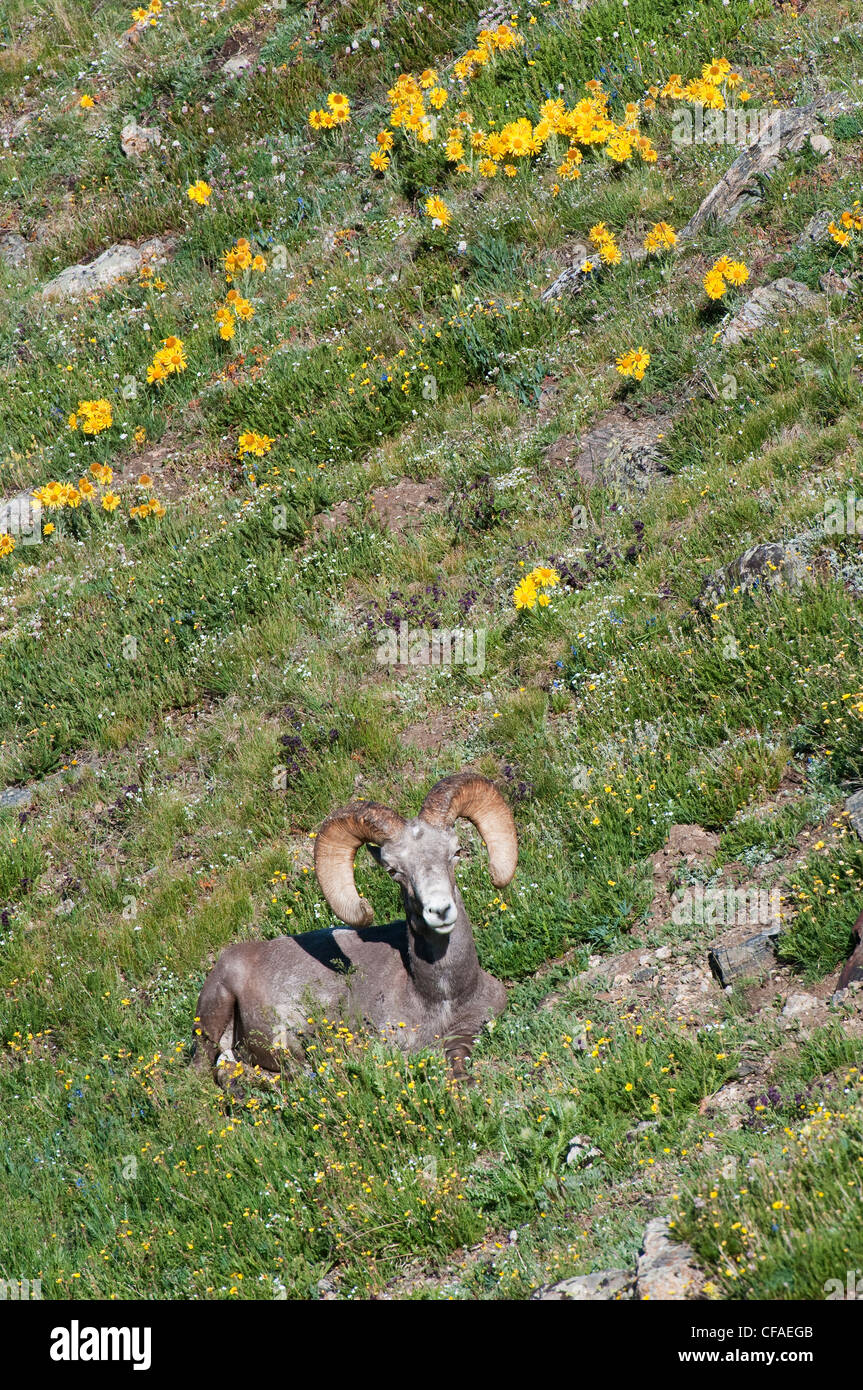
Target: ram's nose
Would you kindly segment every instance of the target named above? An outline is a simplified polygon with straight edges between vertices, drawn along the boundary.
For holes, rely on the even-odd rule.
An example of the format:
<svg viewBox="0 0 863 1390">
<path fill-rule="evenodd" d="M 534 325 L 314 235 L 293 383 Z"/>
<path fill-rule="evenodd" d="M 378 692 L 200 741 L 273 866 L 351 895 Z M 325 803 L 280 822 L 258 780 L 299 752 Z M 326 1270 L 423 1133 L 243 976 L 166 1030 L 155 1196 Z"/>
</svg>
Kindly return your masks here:
<svg viewBox="0 0 863 1390">
<path fill-rule="evenodd" d="M 454 903 L 450 900 L 425 905 L 423 909 L 423 918 L 428 926 L 441 933 L 449 933 L 454 926 L 457 914 L 457 910 Z"/>
</svg>

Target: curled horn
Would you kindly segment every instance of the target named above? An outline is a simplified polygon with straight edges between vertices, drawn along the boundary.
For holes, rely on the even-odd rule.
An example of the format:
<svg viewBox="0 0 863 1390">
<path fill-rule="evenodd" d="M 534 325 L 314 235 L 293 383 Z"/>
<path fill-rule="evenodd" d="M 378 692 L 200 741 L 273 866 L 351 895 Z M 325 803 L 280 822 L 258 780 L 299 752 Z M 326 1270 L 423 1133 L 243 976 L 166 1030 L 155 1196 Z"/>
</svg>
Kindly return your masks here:
<svg viewBox="0 0 863 1390">
<path fill-rule="evenodd" d="M 325 820 L 315 841 L 314 856 L 315 872 L 322 892 L 334 915 L 352 927 L 370 926 L 374 915 L 371 904 L 357 893 L 354 878 L 354 858 L 361 844 L 381 845 L 398 834 L 404 825 L 402 817 L 384 805 L 373 802 L 360 802 L 350 804 L 334 812 Z"/>
<path fill-rule="evenodd" d="M 427 796 L 419 814 L 421 819 L 433 824 L 451 827 L 460 816 L 473 822 L 488 850 L 490 875 L 494 885 L 500 889 L 510 882 L 515 872 L 518 854 L 517 836 L 513 816 L 505 800 L 494 784 L 483 776 L 471 773 L 458 773 L 443 779 L 434 786 Z"/>
</svg>

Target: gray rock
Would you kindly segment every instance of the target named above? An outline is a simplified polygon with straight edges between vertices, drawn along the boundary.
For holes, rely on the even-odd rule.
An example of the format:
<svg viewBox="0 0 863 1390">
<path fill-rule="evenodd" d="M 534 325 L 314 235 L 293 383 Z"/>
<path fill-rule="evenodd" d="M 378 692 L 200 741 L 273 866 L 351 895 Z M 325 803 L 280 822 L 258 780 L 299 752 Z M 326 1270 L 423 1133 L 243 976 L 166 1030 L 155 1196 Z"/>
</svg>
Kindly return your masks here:
<svg viewBox="0 0 863 1390">
<path fill-rule="evenodd" d="M 863 788 L 846 799 L 844 807 L 851 825 L 861 840 L 863 840 Z"/>
<path fill-rule="evenodd" d="M 641 1250 L 637 1262 L 635 1298 L 668 1301 L 682 1301 L 700 1297 L 704 1282 L 704 1274 L 697 1265 L 694 1252 L 688 1244 L 671 1241 L 668 1218 L 662 1217 L 650 1221 L 644 1231 Z"/>
<path fill-rule="evenodd" d="M 786 277 L 781 277 L 769 284 L 756 289 L 725 328 L 722 339 L 724 345 L 733 345 L 770 323 L 776 322 L 783 313 L 817 310 L 823 311 L 826 307 L 825 295 L 813 292 L 805 284 Z"/>
<path fill-rule="evenodd" d="M 153 147 L 158 147 L 161 143 L 161 130 L 156 127 L 139 126 L 133 118 L 126 122 L 121 129 L 121 146 L 124 154 L 129 158 L 139 158 L 146 153 Z"/>
<path fill-rule="evenodd" d="M 809 140 L 810 148 L 816 153 L 823 156 L 829 155 L 833 148 L 833 144 L 824 134 L 819 131 L 812 131 L 809 135 Z"/>
<path fill-rule="evenodd" d="M 30 249 L 29 244 L 23 236 L 15 232 L 0 233 L 0 260 L 12 268 L 18 269 L 25 264 L 28 258 Z"/>
<path fill-rule="evenodd" d="M 660 440 L 669 427 L 669 418 L 656 416 L 634 419 L 623 409 L 615 408 L 582 435 L 564 435 L 546 450 L 546 463 L 573 469 L 587 486 L 599 485 L 643 492 L 647 490 L 656 475 L 665 471 L 659 452 Z"/>
<path fill-rule="evenodd" d="M 174 246 L 170 238 L 155 237 L 139 246 L 128 243 L 114 244 L 92 262 L 68 267 L 42 289 L 44 299 L 54 300 L 75 299 L 109 287 L 139 272 L 144 263 L 154 266 L 164 264 Z"/>
<path fill-rule="evenodd" d="M 222 66 L 222 72 L 230 76 L 237 76 L 244 71 L 250 69 L 253 65 L 251 59 L 244 55 L 238 55 L 227 60 Z"/>
<path fill-rule="evenodd" d="M 11 809 L 25 808 L 32 803 L 34 796 L 34 789 L 30 787 L 11 787 L 0 792 L 0 811 Z"/>
<path fill-rule="evenodd" d="M 798 249 L 803 249 L 810 245 L 825 242 L 829 235 L 828 228 L 830 222 L 834 220 L 834 215 L 831 209 L 819 209 L 809 221 L 797 239 L 795 244 Z"/>
<path fill-rule="evenodd" d="M 570 1147 L 565 1161 L 568 1166 L 588 1167 L 592 1165 L 593 1159 L 602 1156 L 601 1150 L 592 1144 L 589 1136 L 575 1136 L 569 1140 Z"/>
<path fill-rule="evenodd" d="M 779 542 L 768 542 L 751 548 L 705 580 L 696 606 L 704 613 L 736 591 L 744 593 L 760 590 L 765 591 L 784 587 L 795 588 L 801 584 L 806 572 L 805 560 L 796 550 Z"/>
<path fill-rule="evenodd" d="M 820 1007 L 821 1001 L 815 996 L 804 993 L 795 993 L 788 996 L 780 1017 L 786 1021 L 795 1021 L 808 1016 Z"/>
<path fill-rule="evenodd" d="M 633 1297 L 634 1278 L 629 1271 L 615 1269 L 602 1271 L 587 1275 L 573 1277 L 535 1291 L 531 1296 L 532 1300 L 545 1301 L 567 1300 L 576 1301 L 605 1301 L 629 1299 Z"/>
<path fill-rule="evenodd" d="M 712 973 L 724 988 L 737 979 L 762 974 L 776 964 L 775 951 L 775 941 L 780 931 L 778 926 L 756 934 L 733 946 L 713 945 L 708 952 L 708 962 Z"/>
</svg>

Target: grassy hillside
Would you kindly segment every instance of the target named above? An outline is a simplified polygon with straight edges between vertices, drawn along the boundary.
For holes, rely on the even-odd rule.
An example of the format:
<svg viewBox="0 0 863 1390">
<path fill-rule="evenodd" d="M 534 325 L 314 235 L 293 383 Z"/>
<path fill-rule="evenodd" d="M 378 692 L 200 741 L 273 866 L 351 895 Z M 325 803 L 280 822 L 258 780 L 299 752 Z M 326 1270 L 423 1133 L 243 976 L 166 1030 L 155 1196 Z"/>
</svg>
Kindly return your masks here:
<svg viewBox="0 0 863 1390">
<path fill-rule="evenodd" d="M 646 1220 L 660 1213 L 694 1246 L 714 1298 L 822 1298 L 825 1280 L 863 1266 L 863 993 L 830 1002 L 863 902 L 863 848 L 844 803 L 863 781 L 863 376 L 860 299 L 863 25 L 849 4 L 706 0 L 693 12 L 667 0 L 538 1 L 516 11 L 446 0 L 419 7 L 388 0 L 150 4 L 7 1 L 0 22 L 0 366 L 0 497 L 38 496 L 42 529 L 0 539 L 0 931 L 1 1277 L 42 1279 L 46 1298 L 516 1298 L 566 1275 L 632 1265 Z M 483 966 L 510 986 L 510 1005 L 476 1050 L 474 1088 L 457 1088 L 437 1053 L 406 1058 L 321 1017 L 305 1070 L 232 1102 L 188 1067 L 197 990 L 223 945 L 331 922 L 311 869 L 312 836 L 328 810 L 356 795 L 414 812 L 435 779 L 466 767 L 496 778 L 516 813 L 522 857 L 506 899 L 494 893 L 478 838 L 459 875 Z M 769 112 L 837 94 L 811 142 L 785 153 L 735 220 L 678 235 L 741 150 L 729 142 L 681 141 L 680 111 Z M 673 894 L 696 886 L 777 889 L 782 906 L 779 958 L 765 980 L 722 990 L 706 968 L 706 949 L 735 923 L 681 922 Z M 380 631 L 400 627 L 481 632 L 483 660 L 446 665 L 380 663 Z M 155 237 L 165 252 L 111 286 L 73 298 L 41 292 L 65 268 Z M 803 577 L 706 593 L 703 582 L 753 545 L 793 542 Z M 818 296 L 734 343 L 724 331 L 752 293 L 784 276 Z M 360 856 L 357 881 L 383 922 L 401 910 L 395 886 Z M 702 827 L 710 847 L 661 868 L 671 826 Z M 562 270 L 588 261 L 575 286 L 542 298 Z M 599 1153 L 578 1159 L 576 1135 Z"/>
</svg>

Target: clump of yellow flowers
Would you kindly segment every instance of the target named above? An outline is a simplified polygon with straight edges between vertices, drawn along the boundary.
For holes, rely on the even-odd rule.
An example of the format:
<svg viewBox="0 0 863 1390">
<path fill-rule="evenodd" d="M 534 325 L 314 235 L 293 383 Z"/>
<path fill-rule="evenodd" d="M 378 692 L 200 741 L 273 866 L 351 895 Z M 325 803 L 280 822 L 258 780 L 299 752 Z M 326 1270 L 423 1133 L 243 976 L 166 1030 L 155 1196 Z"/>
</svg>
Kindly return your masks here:
<svg viewBox="0 0 863 1390">
<path fill-rule="evenodd" d="M 716 300 L 723 296 L 727 287 L 726 282 L 736 286 L 744 284 L 749 277 L 749 271 L 744 262 L 731 260 L 728 256 L 722 256 L 714 264 L 704 278 L 703 282 L 705 290 L 710 298 Z"/>
<path fill-rule="evenodd" d="M 309 124 L 313 130 L 330 129 L 350 121 L 350 103 L 346 93 L 332 92 L 327 95 L 327 108 L 313 109 L 309 114 Z"/>
<path fill-rule="evenodd" d="M 523 576 L 513 592 L 514 607 L 519 610 L 532 610 L 537 607 L 547 607 L 551 601 L 547 590 L 554 588 L 560 583 L 560 575 L 552 568 L 540 566 Z"/>
</svg>

